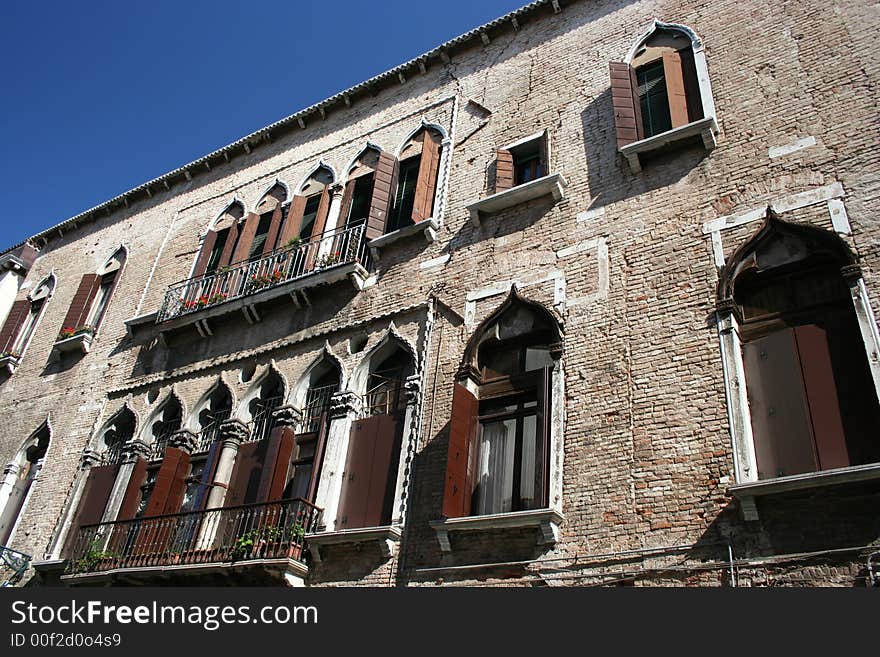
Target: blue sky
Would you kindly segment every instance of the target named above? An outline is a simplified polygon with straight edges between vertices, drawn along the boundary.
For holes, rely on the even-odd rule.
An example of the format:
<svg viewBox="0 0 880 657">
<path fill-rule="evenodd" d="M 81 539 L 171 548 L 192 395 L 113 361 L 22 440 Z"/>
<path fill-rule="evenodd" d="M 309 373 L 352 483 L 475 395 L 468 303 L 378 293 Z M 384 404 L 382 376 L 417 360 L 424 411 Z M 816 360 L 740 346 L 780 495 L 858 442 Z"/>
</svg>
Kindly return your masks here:
<svg viewBox="0 0 880 657">
<path fill-rule="evenodd" d="M 453 37 L 526 4 L 526 0 L 445 0 L 441 4 L 394 0 L 366 2 L 208 2 L 152 0 L 148 2 L 18 2 L 5 5 L 0 52 L 3 98 L 0 104 L 0 127 L 4 148 L 0 194 L 3 205 L 1 251 L 46 228 L 233 141 L 268 124 L 420 54 Z"/>
</svg>

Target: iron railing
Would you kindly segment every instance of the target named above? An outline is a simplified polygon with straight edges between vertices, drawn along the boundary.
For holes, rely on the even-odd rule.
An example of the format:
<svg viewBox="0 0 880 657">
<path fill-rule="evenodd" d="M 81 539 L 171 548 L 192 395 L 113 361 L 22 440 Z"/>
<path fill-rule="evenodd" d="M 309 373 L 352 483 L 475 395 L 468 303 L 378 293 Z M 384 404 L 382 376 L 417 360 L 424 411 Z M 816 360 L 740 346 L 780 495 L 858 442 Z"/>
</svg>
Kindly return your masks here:
<svg viewBox="0 0 880 657">
<path fill-rule="evenodd" d="M 303 433 L 313 433 L 319 431 L 320 428 L 322 415 L 328 410 L 332 395 L 336 393 L 338 389 L 337 383 L 325 386 L 309 388 L 307 392 L 305 408 L 303 410 L 303 425 L 301 431 Z"/>
<path fill-rule="evenodd" d="M 20 581 L 30 564 L 32 558 L 31 556 L 5 546 L 0 545 L 0 587 L 8 587 L 13 586 Z"/>
<path fill-rule="evenodd" d="M 321 509 L 302 499 L 280 501 L 140 518 L 82 526 L 79 530 L 66 569 L 66 574 L 78 574 L 118 569 L 215 563 L 261 559 L 291 558 L 300 560 L 306 534 L 315 530 L 320 522 Z"/>
<path fill-rule="evenodd" d="M 212 413 L 212 420 L 202 428 L 198 435 L 198 443 L 196 447 L 195 453 L 203 453 L 209 451 L 212 445 L 219 437 L 219 429 L 221 424 L 231 416 L 231 409 L 222 409 Z"/>
<path fill-rule="evenodd" d="M 281 395 L 260 400 L 258 407 L 253 413 L 251 421 L 249 423 L 250 430 L 247 438 L 245 442 L 255 442 L 261 440 L 268 439 L 275 426 L 276 422 L 273 414 L 276 409 L 282 405 L 283 399 Z"/>
<path fill-rule="evenodd" d="M 244 297 L 272 287 L 293 281 L 332 267 L 347 264 L 358 263 L 369 270 L 369 250 L 363 237 L 365 225 L 360 225 L 330 233 L 320 238 L 306 241 L 292 248 L 279 249 L 259 259 L 240 262 L 208 274 L 181 281 L 169 287 L 156 321 L 161 322 L 228 301 Z"/>
</svg>

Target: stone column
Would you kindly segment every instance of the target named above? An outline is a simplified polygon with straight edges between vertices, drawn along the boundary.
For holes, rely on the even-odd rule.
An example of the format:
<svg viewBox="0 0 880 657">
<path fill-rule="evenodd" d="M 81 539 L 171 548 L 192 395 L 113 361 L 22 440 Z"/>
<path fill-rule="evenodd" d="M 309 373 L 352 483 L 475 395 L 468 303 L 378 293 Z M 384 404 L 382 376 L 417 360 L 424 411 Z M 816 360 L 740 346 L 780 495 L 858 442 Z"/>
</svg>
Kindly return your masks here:
<svg viewBox="0 0 880 657">
<path fill-rule="evenodd" d="M 9 463 L 4 468 L 2 472 L 2 480 L 0 480 L 0 514 L 4 510 L 6 506 L 16 482 L 17 483 L 22 467 L 14 463 Z"/>
<path fill-rule="evenodd" d="M 401 446 L 396 483 L 394 503 L 392 510 L 391 525 L 401 525 L 405 519 L 406 500 L 413 456 L 416 446 L 415 442 L 418 436 L 418 411 L 421 398 L 421 377 L 417 373 L 406 378 L 403 383 L 403 394 L 406 401 Z"/>
<path fill-rule="evenodd" d="M 323 509 L 322 523 L 326 531 L 335 531 L 336 521 L 342 484 L 342 477 L 346 462 L 352 422 L 358 415 L 361 405 L 360 396 L 347 391 L 335 393 L 330 399 L 329 416 L 329 427 L 321 475 L 316 498 L 316 506 Z"/>
<path fill-rule="evenodd" d="M 122 463 L 117 474 L 103 517 L 101 522 L 111 522 L 116 520 L 128 486 L 134 466 L 138 458 L 149 459 L 151 454 L 151 446 L 143 441 L 136 439 L 127 442 L 123 447 Z"/>
<path fill-rule="evenodd" d="M 329 191 L 331 198 L 323 235 L 329 235 L 339 228 L 340 214 L 342 198 L 344 193 L 344 185 L 337 183 L 330 185 Z M 319 248 L 318 255 L 319 258 L 329 255 L 334 250 L 334 239 L 328 238 L 323 240 Z"/>
<path fill-rule="evenodd" d="M 240 444 L 248 439 L 250 432 L 249 427 L 239 419 L 230 419 L 221 423 L 219 428 L 220 452 L 212 486 L 206 505 L 206 509 L 222 508 L 234 467 L 237 454 Z"/>
</svg>

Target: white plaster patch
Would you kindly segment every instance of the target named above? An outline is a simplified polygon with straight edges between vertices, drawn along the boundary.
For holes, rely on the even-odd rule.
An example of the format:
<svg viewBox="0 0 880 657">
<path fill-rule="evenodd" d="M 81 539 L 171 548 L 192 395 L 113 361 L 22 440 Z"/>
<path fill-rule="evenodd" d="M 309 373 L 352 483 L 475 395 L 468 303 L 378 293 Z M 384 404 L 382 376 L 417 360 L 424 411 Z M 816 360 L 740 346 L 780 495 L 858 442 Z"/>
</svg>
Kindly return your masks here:
<svg viewBox="0 0 880 657">
<path fill-rule="evenodd" d="M 540 273 L 525 279 L 511 279 L 499 282 L 487 287 L 472 291 L 467 293 L 464 315 L 465 325 L 473 325 L 475 316 L 477 301 L 508 293 L 512 285 L 516 284 L 521 289 L 550 281 L 554 281 L 554 305 L 561 314 L 565 307 L 565 279 L 564 272 L 556 269 L 549 272 Z"/>
<path fill-rule="evenodd" d="M 604 217 L 605 213 L 605 206 L 600 207 L 595 209 L 589 209 L 585 211 L 578 214 L 576 219 L 578 223 L 590 221 L 594 219 L 598 219 Z"/>
<path fill-rule="evenodd" d="M 451 256 L 448 254 L 442 256 L 421 262 L 418 267 L 422 270 L 426 270 L 436 268 L 444 265 L 450 260 Z"/>
<path fill-rule="evenodd" d="M 851 228 L 843 201 L 839 199 L 832 199 L 828 201 L 828 208 L 834 230 L 839 233 L 847 235 L 851 234 Z"/>
<path fill-rule="evenodd" d="M 812 136 L 804 137 L 787 144 L 770 148 L 768 152 L 769 158 L 773 159 L 791 154 L 817 144 L 817 140 Z"/>
<path fill-rule="evenodd" d="M 598 239 L 594 238 L 589 240 L 582 241 L 568 247 L 562 249 L 556 252 L 557 258 L 563 258 L 590 250 L 595 249 L 598 244 Z"/>
</svg>

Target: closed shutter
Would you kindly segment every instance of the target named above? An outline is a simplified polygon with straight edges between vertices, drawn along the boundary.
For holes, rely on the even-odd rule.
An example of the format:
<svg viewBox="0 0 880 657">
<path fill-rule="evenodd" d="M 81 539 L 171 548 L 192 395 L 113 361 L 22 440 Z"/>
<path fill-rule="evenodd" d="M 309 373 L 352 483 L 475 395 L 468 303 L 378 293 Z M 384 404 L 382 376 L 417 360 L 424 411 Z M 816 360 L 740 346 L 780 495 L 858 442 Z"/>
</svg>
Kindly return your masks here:
<svg viewBox="0 0 880 657">
<path fill-rule="evenodd" d="M 260 440 L 240 445 L 235 461 L 235 465 L 227 493 L 225 506 L 237 506 L 257 502 L 259 489 L 262 476 L 262 469 L 269 440 Z"/>
<path fill-rule="evenodd" d="M 674 51 L 664 51 L 662 58 L 671 120 L 673 128 L 689 124 L 687 98 L 682 68 L 682 62 L 679 53 Z"/>
<path fill-rule="evenodd" d="M 248 259 L 255 235 L 260 222 L 260 215 L 253 213 L 249 213 L 246 217 L 232 259 L 232 263 L 237 263 Z"/>
<path fill-rule="evenodd" d="M 285 246 L 290 240 L 299 236 L 300 228 L 307 200 L 307 197 L 297 195 L 293 197 L 289 210 L 287 218 L 285 222 L 278 241 L 280 247 Z"/>
<path fill-rule="evenodd" d="M 617 62 L 610 62 L 610 68 L 612 101 L 616 128 L 617 146 L 618 148 L 643 139 L 643 129 L 640 102 L 636 91 L 637 87 L 634 70 L 628 64 Z"/>
<path fill-rule="evenodd" d="M 193 272 L 193 277 L 198 277 L 206 273 L 208 265 L 218 237 L 218 232 L 213 230 L 209 230 L 204 238 L 200 252 L 196 262 L 195 268 Z"/>
<path fill-rule="evenodd" d="M 496 162 L 495 193 L 507 190 L 514 186 L 514 166 L 512 153 L 508 150 L 502 149 L 498 149 L 496 155 Z"/>
<path fill-rule="evenodd" d="M 308 501 L 314 503 L 320 478 L 326 444 L 327 435 L 329 430 L 328 413 L 325 411 L 321 416 L 312 467 L 307 497 Z"/>
<path fill-rule="evenodd" d="M 91 468 L 87 477 L 76 513 L 65 541 L 63 552 L 64 557 L 70 557 L 76 545 L 79 529 L 84 526 L 97 524 L 101 523 L 119 468 L 118 464 L 97 466 Z"/>
<path fill-rule="evenodd" d="M 76 329 L 84 326 L 101 283 L 101 277 L 96 274 L 86 274 L 82 278 L 79 286 L 63 323 L 62 329 L 69 328 Z"/>
<path fill-rule="evenodd" d="M 399 165 L 398 159 L 389 153 L 383 151 L 379 154 L 366 231 L 366 239 L 373 239 L 384 234 L 391 208 L 394 190 L 397 184 Z"/>
<path fill-rule="evenodd" d="M 141 488 L 145 482 L 147 470 L 147 462 L 145 459 L 138 457 L 132 470 L 123 500 L 117 515 L 117 520 L 128 520 L 134 518 L 141 499 Z"/>
<path fill-rule="evenodd" d="M 0 353 L 11 351 L 15 343 L 19 333 L 29 314 L 31 307 L 31 302 L 25 298 L 14 302 L 0 331 Z"/>
<path fill-rule="evenodd" d="M 190 455 L 177 448 L 167 447 L 157 475 L 155 484 L 143 517 L 150 517 L 179 512 L 185 486 L 185 478 L 188 472 Z"/>
<path fill-rule="evenodd" d="M 412 220 L 417 223 L 431 217 L 433 206 L 439 164 L 440 146 L 440 138 L 432 132 L 425 130 L 423 144 L 415 193 L 415 197 L 412 215 Z"/>
<path fill-rule="evenodd" d="M 278 247 L 277 243 L 280 232 L 283 216 L 283 211 L 282 204 L 278 203 L 272 214 L 270 225 L 262 251 L 262 255 L 268 255 Z"/>
<path fill-rule="evenodd" d="M 471 514 L 472 496 L 476 478 L 477 456 L 477 430 L 478 400 L 465 386 L 456 383 L 454 388 L 445 484 L 442 514 L 445 518 L 465 517 Z"/>
<path fill-rule="evenodd" d="M 204 507 L 211 489 L 215 474 L 221 448 L 221 441 L 215 440 L 209 449 L 206 458 L 198 488 L 192 503 L 192 511 L 201 511 Z"/>
<path fill-rule="evenodd" d="M 294 430 L 289 427 L 277 427 L 272 430 L 272 435 L 268 440 L 268 445 L 263 460 L 261 477 L 258 488 L 257 502 L 269 502 L 281 500 L 283 496 L 295 443 Z"/>
</svg>

